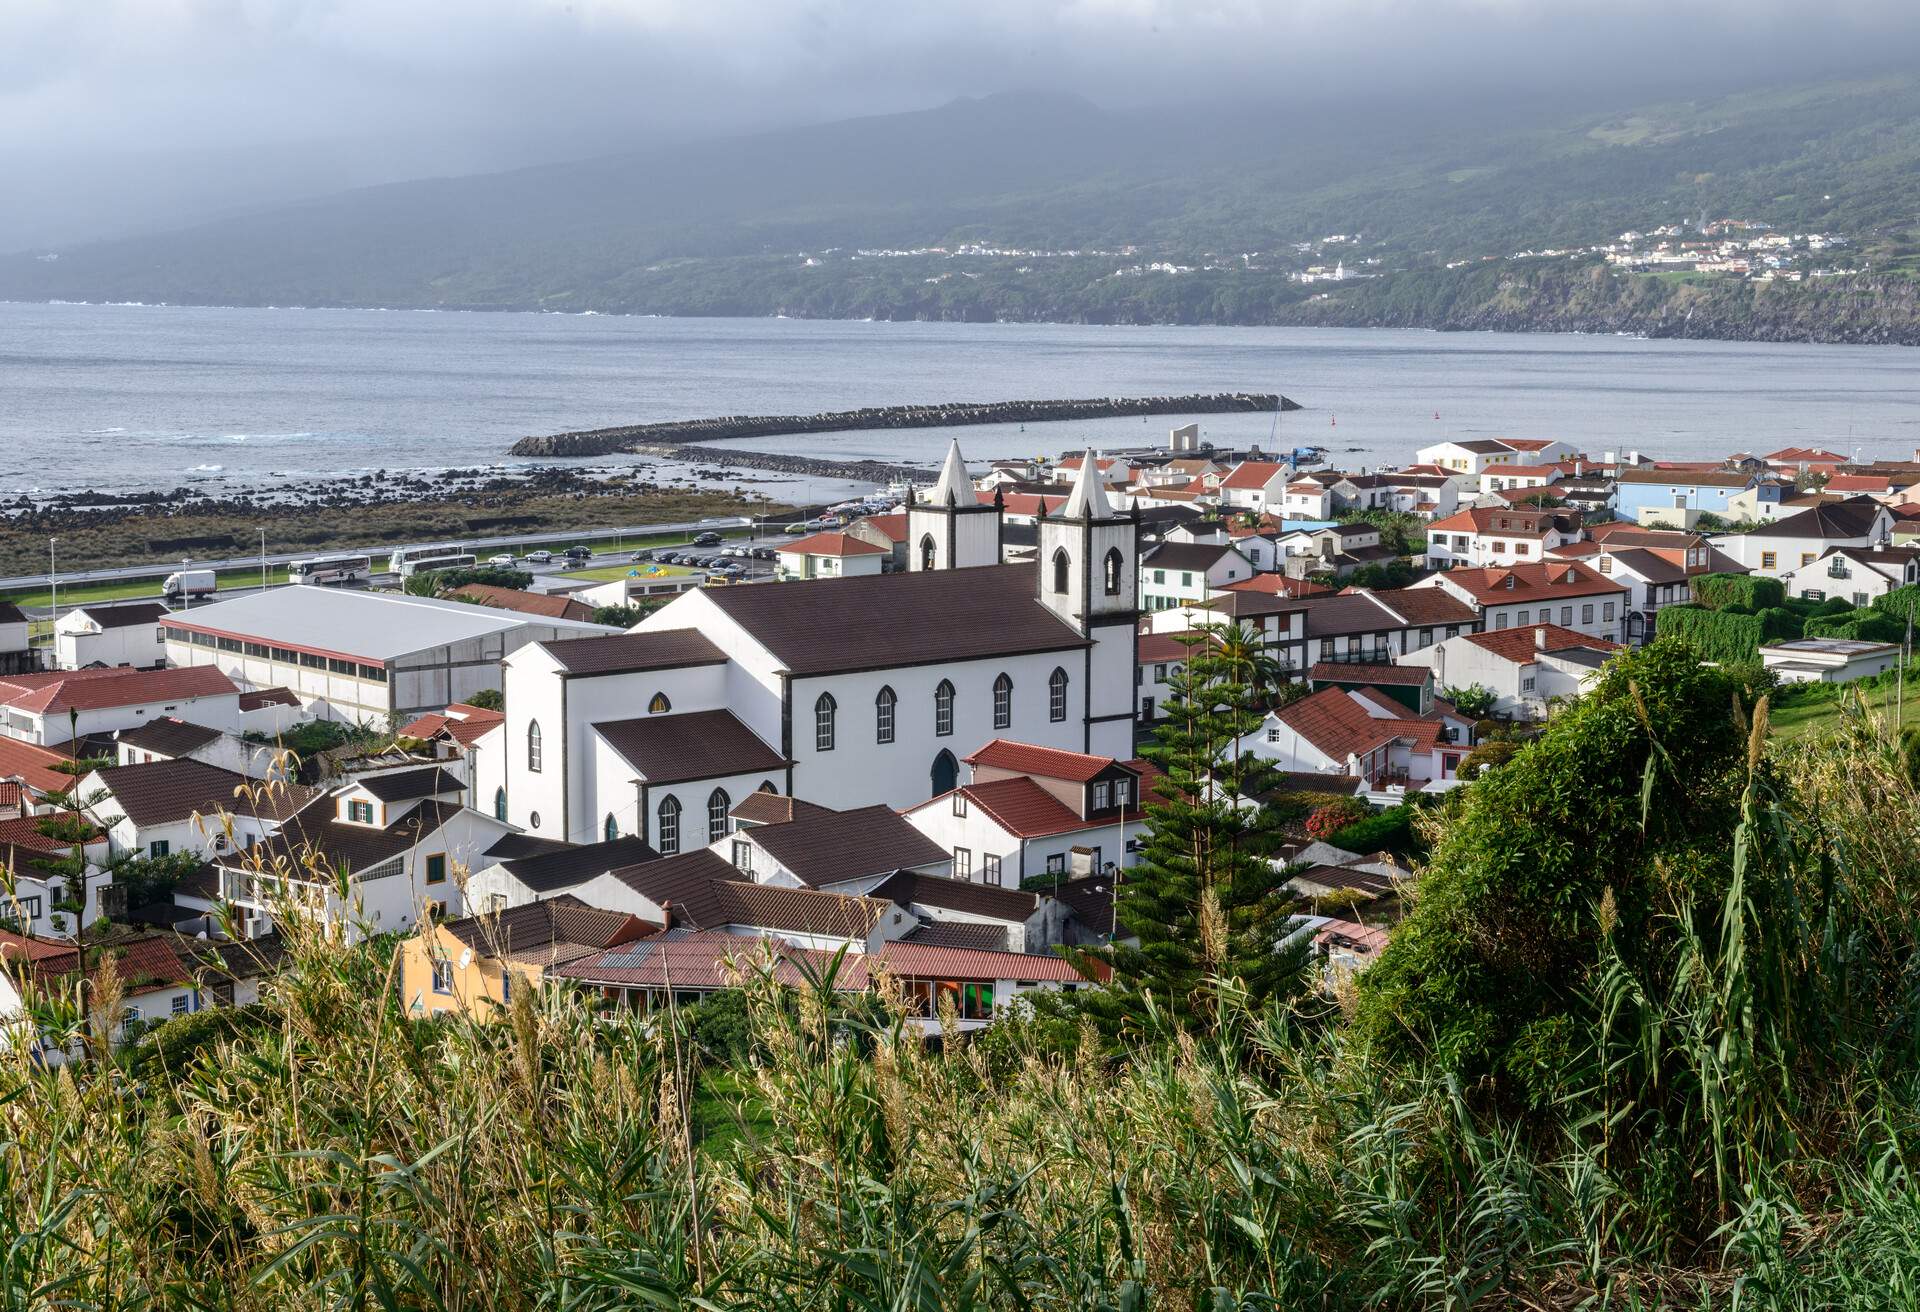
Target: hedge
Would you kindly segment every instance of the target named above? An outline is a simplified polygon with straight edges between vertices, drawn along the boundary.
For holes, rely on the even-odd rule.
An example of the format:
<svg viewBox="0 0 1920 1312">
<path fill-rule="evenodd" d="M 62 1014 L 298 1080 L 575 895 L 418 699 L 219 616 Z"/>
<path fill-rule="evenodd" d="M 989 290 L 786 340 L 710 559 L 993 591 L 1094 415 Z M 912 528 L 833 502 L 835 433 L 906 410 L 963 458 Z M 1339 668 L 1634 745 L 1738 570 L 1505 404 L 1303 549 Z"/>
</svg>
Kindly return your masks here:
<svg viewBox="0 0 1920 1312">
<path fill-rule="evenodd" d="M 1893 589 L 1872 601 L 1872 608 L 1897 620 L 1903 627 L 1909 619 L 1920 620 L 1920 586 L 1909 585 Z"/>
<path fill-rule="evenodd" d="M 1779 579 L 1751 575 L 1718 573 L 1693 577 L 1691 581 L 1691 594 L 1696 604 L 1711 610 L 1718 610 L 1736 604 L 1754 612 L 1782 606 L 1786 599 L 1785 587 Z"/>
<path fill-rule="evenodd" d="M 1725 663 L 1755 659 L 1761 639 L 1762 621 L 1758 615 L 1728 614 L 1694 605 L 1680 605 L 1661 609 L 1656 615 L 1656 633 L 1659 638 L 1672 637 L 1686 644 L 1702 659 Z"/>
<path fill-rule="evenodd" d="M 1414 838 L 1412 827 L 1414 807 L 1402 804 L 1348 825 L 1334 832 L 1325 840 L 1335 847 L 1364 854 L 1382 851 L 1404 854 L 1412 847 Z"/>
<path fill-rule="evenodd" d="M 1838 615 L 1817 618 L 1806 622 L 1804 636 L 1880 642 L 1900 642 L 1904 636 L 1904 620 L 1865 607 Z"/>
</svg>

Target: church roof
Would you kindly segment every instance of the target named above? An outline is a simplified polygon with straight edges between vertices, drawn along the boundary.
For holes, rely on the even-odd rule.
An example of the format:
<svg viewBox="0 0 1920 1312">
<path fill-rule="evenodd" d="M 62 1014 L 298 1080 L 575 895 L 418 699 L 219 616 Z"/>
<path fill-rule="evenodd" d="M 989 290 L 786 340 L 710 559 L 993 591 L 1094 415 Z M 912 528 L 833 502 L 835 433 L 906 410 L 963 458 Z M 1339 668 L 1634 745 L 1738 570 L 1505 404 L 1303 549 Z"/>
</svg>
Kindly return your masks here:
<svg viewBox="0 0 1920 1312">
<path fill-rule="evenodd" d="M 795 675 L 811 676 L 1079 649 L 1090 644 L 1038 600 L 1037 567 L 1031 563 L 876 575 L 706 590 L 697 595 L 727 615 Z"/>
<path fill-rule="evenodd" d="M 1105 490 L 1105 484 L 1099 473 L 1099 459 L 1090 449 L 1080 464 L 1078 473 L 1067 501 L 1059 513 L 1063 518 L 1076 519 L 1083 518 L 1102 519 L 1112 517 L 1115 512 Z"/>
<path fill-rule="evenodd" d="M 650 784 L 677 783 L 743 774 L 775 772 L 784 769 L 788 762 L 727 709 L 647 716 L 635 719 L 594 723 L 596 733 Z"/>
<path fill-rule="evenodd" d="M 939 476 L 929 498 L 934 506 L 946 506 L 951 499 L 956 506 L 970 506 L 980 504 L 979 496 L 966 469 L 956 440 L 951 442 Z"/>
</svg>

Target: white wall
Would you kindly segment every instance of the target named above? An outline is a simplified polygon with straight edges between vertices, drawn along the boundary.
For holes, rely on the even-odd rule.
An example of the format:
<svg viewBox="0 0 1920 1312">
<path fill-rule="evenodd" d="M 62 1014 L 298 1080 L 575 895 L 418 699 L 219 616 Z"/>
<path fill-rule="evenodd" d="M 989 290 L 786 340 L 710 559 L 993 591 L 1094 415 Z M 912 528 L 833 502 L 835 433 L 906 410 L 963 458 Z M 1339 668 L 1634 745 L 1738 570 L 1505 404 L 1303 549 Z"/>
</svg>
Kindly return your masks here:
<svg viewBox="0 0 1920 1312">
<path fill-rule="evenodd" d="M 81 669 L 91 665 L 152 667 L 162 664 L 166 654 L 158 623 L 121 626 L 104 629 L 76 609 L 61 616 L 55 627 L 55 659 L 61 669 Z"/>
</svg>

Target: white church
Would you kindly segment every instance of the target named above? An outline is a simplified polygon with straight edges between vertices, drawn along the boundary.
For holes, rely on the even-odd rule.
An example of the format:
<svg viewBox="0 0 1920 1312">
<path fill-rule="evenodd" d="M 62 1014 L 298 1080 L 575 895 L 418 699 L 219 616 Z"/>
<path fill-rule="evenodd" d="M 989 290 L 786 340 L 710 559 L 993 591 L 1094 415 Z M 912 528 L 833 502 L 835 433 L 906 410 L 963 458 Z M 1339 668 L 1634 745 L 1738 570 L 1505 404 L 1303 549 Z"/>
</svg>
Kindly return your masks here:
<svg viewBox="0 0 1920 1312">
<path fill-rule="evenodd" d="M 474 803 L 538 837 L 581 843 L 637 835 L 665 854 L 700 848 L 726 834 L 730 807 L 754 790 L 775 791 L 840 810 L 879 803 L 903 808 L 954 788 L 962 759 L 997 737 L 1125 759 L 1134 757 L 1138 520 L 1112 504 L 1089 457 L 1068 499 L 1040 522 L 1037 564 L 1002 564 L 1002 507 L 977 493 L 955 443 L 928 498 L 909 498 L 907 572 L 715 588 L 684 593 L 624 634 L 523 647 L 504 659 L 504 749 L 477 769 Z"/>
</svg>

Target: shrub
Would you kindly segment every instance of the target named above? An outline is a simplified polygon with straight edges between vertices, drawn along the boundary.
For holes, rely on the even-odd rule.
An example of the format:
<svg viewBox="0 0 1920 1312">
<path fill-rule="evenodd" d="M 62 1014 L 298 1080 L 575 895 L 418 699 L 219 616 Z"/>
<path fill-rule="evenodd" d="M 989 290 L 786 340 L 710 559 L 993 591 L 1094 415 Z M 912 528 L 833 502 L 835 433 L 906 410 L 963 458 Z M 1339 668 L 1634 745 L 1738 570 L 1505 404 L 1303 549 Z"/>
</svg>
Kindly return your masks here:
<svg viewBox="0 0 1920 1312">
<path fill-rule="evenodd" d="M 478 691 L 465 699 L 466 703 L 477 708 L 504 712 L 504 694 L 502 690 L 489 688 Z"/>
<path fill-rule="evenodd" d="M 1896 619 L 1903 625 L 1909 620 L 1920 620 L 1920 586 L 1910 585 L 1893 589 L 1872 601 L 1872 608 Z"/>
<path fill-rule="evenodd" d="M 1674 639 L 1692 649 L 1698 658 L 1718 662 L 1743 662 L 1755 659 L 1762 637 L 1762 622 L 1759 616 L 1708 609 L 1694 604 L 1665 607 L 1656 614 L 1657 637 Z"/>
<path fill-rule="evenodd" d="M 1691 581 L 1691 595 L 1696 603 L 1708 609 L 1721 610 L 1730 605 L 1738 605 L 1752 612 L 1782 606 L 1786 600 L 1785 588 L 1780 580 L 1762 576 L 1735 574 L 1709 574 L 1694 577 Z"/>
<path fill-rule="evenodd" d="M 1880 642 L 1899 642 L 1904 638 L 1905 621 L 1867 607 L 1809 620 L 1804 628 L 1804 636 Z"/>
<path fill-rule="evenodd" d="M 1504 764 L 1512 758 L 1524 744 L 1507 739 L 1489 739 L 1482 742 L 1464 757 L 1458 769 L 1458 777 L 1469 782 L 1478 778 L 1486 771 Z"/>
<path fill-rule="evenodd" d="M 1450 686 L 1443 688 L 1440 693 L 1441 698 L 1451 703 L 1463 716 L 1478 721 L 1490 717 L 1498 696 L 1494 691 L 1481 685 L 1474 684 L 1462 687 Z"/>
<path fill-rule="evenodd" d="M 1409 805 L 1403 804 L 1356 821 L 1336 830 L 1324 840 L 1344 850 L 1366 853 L 1382 851 L 1405 853 L 1415 845 L 1412 823 L 1415 809 Z"/>
<path fill-rule="evenodd" d="M 1333 834 L 1372 816 L 1371 807 L 1356 797 L 1342 797 L 1330 801 L 1316 808 L 1308 817 L 1305 824 L 1307 833 L 1317 839 L 1330 841 Z"/>
</svg>

